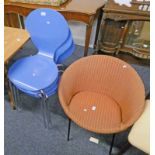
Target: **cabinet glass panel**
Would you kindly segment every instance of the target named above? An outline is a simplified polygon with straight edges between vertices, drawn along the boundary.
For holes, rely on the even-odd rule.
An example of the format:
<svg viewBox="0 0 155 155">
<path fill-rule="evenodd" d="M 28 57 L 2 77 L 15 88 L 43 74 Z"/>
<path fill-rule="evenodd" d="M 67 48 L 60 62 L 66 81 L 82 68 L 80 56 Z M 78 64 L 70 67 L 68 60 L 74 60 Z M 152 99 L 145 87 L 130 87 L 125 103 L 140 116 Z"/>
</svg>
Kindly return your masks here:
<svg viewBox="0 0 155 155">
<path fill-rule="evenodd" d="M 127 47 L 139 49 L 146 51 L 149 51 L 150 45 L 150 22 L 146 21 L 131 21 L 129 25 L 129 29 L 125 39 L 125 46 Z"/>
</svg>

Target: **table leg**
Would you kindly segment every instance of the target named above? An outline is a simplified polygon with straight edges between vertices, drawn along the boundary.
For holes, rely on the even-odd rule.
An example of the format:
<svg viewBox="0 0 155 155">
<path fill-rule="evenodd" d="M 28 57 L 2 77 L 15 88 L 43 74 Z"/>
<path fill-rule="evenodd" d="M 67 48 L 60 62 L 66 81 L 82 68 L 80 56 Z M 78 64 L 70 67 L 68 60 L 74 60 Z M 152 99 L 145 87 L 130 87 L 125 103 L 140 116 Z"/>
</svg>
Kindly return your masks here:
<svg viewBox="0 0 155 155">
<path fill-rule="evenodd" d="M 13 95 L 9 86 L 9 82 L 7 76 L 7 72 L 8 74 L 7 70 L 7 66 L 5 65 L 4 67 L 5 71 L 4 76 L 5 80 L 5 84 L 4 82 L 5 86 L 5 87 L 7 90 L 10 102 L 12 109 L 16 109 L 14 100 Z"/>
<path fill-rule="evenodd" d="M 85 44 L 84 52 L 84 56 L 87 56 L 88 55 L 88 51 L 90 39 L 91 34 L 92 30 L 92 24 L 86 26 L 86 31 Z"/>
<path fill-rule="evenodd" d="M 100 27 L 102 19 L 103 13 L 102 9 L 100 9 L 98 15 L 98 19 L 97 23 L 96 32 L 95 39 L 94 48 L 96 48 L 97 44 L 98 37 L 99 35 Z"/>
<path fill-rule="evenodd" d="M 20 21 L 21 25 L 21 28 L 24 29 L 25 29 L 24 21 L 24 17 L 20 15 L 19 16 Z"/>
</svg>

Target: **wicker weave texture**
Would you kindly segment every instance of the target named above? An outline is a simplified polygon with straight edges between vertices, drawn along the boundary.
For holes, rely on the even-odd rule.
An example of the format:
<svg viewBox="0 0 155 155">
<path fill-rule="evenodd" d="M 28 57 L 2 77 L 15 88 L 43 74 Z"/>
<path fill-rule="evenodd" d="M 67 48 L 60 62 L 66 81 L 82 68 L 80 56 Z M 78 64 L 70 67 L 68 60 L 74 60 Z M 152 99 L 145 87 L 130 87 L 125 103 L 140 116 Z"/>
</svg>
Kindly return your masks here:
<svg viewBox="0 0 155 155">
<path fill-rule="evenodd" d="M 62 76 L 59 87 L 59 96 L 60 102 L 66 114 L 76 123 L 80 126 L 88 130 L 99 133 L 114 133 L 119 132 L 126 129 L 134 123 L 139 117 L 144 110 L 145 98 L 144 86 L 140 78 L 134 69 L 128 64 L 120 59 L 109 56 L 88 56 L 79 60 L 75 62 L 70 66 L 67 69 Z"/>
</svg>

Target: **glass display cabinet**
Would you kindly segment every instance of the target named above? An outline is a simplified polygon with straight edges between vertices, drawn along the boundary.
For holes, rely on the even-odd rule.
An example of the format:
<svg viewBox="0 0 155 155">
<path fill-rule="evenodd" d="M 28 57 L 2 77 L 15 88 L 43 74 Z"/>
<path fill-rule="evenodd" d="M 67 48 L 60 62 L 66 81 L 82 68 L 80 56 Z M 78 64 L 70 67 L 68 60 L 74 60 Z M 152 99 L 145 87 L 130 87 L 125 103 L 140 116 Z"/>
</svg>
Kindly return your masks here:
<svg viewBox="0 0 155 155">
<path fill-rule="evenodd" d="M 136 57 L 144 59 L 149 59 L 150 57 L 150 5 L 150 1 L 146 0 L 132 0 L 131 5 L 130 7 L 125 5 L 121 5 L 117 4 L 114 0 L 109 0 L 106 5 L 103 9 L 104 13 L 103 16 L 103 20 L 100 29 L 100 33 L 96 49 L 107 53 L 111 53 L 118 54 L 120 51 L 129 53 L 135 56 Z"/>
</svg>

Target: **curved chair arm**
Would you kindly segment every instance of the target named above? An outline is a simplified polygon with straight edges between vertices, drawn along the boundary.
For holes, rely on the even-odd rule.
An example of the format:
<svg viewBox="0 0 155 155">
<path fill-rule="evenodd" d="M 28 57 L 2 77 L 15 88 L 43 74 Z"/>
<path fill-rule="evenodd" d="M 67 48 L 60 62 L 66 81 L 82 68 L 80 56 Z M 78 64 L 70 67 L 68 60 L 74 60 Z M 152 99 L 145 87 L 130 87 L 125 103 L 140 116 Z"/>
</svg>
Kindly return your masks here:
<svg viewBox="0 0 155 155">
<path fill-rule="evenodd" d="M 69 105 L 71 99 L 74 94 L 75 90 L 74 88 L 75 86 L 74 87 L 75 83 L 75 78 L 76 80 L 75 76 L 74 78 L 75 74 L 69 73 L 67 74 L 63 74 L 60 80 L 58 91 L 59 97 L 60 102 L 65 106 Z M 67 72 L 73 72 L 68 68 L 64 71 Z"/>
</svg>

